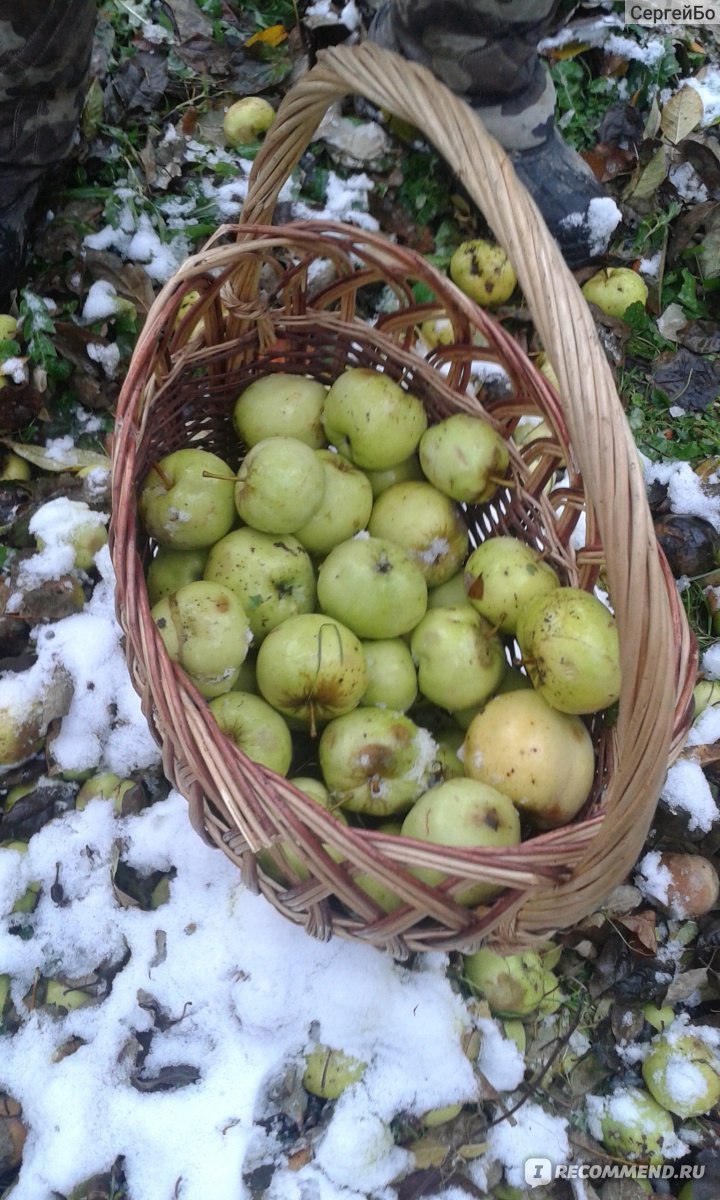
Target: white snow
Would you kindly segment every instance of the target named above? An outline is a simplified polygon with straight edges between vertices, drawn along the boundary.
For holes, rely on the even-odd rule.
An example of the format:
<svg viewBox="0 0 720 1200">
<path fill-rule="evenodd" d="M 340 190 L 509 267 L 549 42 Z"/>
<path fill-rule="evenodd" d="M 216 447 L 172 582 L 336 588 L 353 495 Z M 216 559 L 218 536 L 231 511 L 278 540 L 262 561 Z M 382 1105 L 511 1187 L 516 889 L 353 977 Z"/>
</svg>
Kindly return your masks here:
<svg viewBox="0 0 720 1200">
<path fill-rule="evenodd" d="M 691 832 L 697 829 L 708 832 L 714 823 L 720 816 L 720 812 L 714 799 L 708 782 L 700 765 L 689 757 L 680 757 L 670 768 L 661 795 L 663 801 L 672 812 L 682 812 L 688 818 L 688 828 Z"/>
<path fill-rule="evenodd" d="M 688 462 L 653 463 L 646 461 L 645 468 L 645 479 L 647 484 L 656 481 L 667 486 L 668 497 L 673 512 L 684 513 L 703 517 L 720 530 L 720 495 L 712 495 L 705 491 L 701 481 Z"/>
<path fill-rule="evenodd" d="M 89 324 L 109 318 L 115 315 L 117 311 L 117 292 L 113 284 L 108 281 L 100 279 L 96 281 L 90 286 L 82 311 L 82 320 Z"/>
<path fill-rule="evenodd" d="M 489 1128 L 487 1135 L 488 1157 L 499 1162 L 504 1166 L 508 1183 L 513 1187 L 523 1188 L 525 1181 L 524 1167 L 527 1159 L 538 1157 L 549 1159 L 553 1166 L 569 1161 L 570 1149 L 567 1132 L 568 1122 L 563 1118 L 551 1115 L 537 1103 L 526 1103 L 512 1114 L 512 1119 L 501 1119 Z"/>
<path fill-rule="evenodd" d="M 88 343 L 87 348 L 87 354 L 90 359 L 100 364 L 106 377 L 111 380 L 116 376 L 120 362 L 120 350 L 116 343 Z"/>
<path fill-rule="evenodd" d="M 591 255 L 599 255 L 606 250 L 613 232 L 622 219 L 622 215 L 614 200 L 609 197 L 598 197 L 591 200 L 586 211 L 575 211 L 570 213 L 561 221 L 561 225 L 569 229 L 586 225 L 588 237 L 588 244 Z"/>
<path fill-rule="evenodd" d="M 710 65 L 701 70 L 696 77 L 683 79 L 681 87 L 685 85 L 693 87 L 698 93 L 703 103 L 704 110 L 701 125 L 705 127 L 713 125 L 720 119 L 720 66 Z"/>
<path fill-rule="evenodd" d="M 666 904 L 668 900 L 668 890 L 672 882 L 672 876 L 669 870 L 661 861 L 661 855 L 659 851 L 649 851 L 640 861 L 637 866 L 634 882 L 646 899 L 653 900 Z"/>
<path fill-rule="evenodd" d="M 672 165 L 669 171 L 669 179 L 675 188 L 680 198 L 689 203 L 702 203 L 708 200 L 709 194 L 706 186 L 692 164 L 687 162 Z"/>
</svg>

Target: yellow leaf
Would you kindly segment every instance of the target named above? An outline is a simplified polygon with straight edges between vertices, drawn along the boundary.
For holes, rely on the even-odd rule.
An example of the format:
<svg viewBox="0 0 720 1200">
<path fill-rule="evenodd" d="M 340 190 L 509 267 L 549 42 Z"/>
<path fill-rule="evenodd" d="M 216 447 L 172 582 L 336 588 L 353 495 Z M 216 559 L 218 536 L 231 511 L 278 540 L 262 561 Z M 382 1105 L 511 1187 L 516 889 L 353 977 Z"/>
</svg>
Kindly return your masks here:
<svg viewBox="0 0 720 1200">
<path fill-rule="evenodd" d="M 665 137 L 675 146 L 695 129 L 703 117 L 704 111 L 703 103 L 697 90 L 689 86 L 684 86 L 672 96 L 662 110 L 660 124 Z"/>
<path fill-rule="evenodd" d="M 247 48 L 258 43 L 264 44 L 275 48 L 288 38 L 287 32 L 282 24 L 275 24 L 251 36 L 243 45 Z"/>
</svg>

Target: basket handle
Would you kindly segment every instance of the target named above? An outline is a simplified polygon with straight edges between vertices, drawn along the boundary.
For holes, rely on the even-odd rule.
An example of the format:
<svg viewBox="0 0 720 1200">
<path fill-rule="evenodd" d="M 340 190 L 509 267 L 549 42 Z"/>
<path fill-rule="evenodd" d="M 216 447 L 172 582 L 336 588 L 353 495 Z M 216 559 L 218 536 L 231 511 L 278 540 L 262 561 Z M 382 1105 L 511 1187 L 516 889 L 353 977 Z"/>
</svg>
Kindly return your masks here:
<svg viewBox="0 0 720 1200">
<path fill-rule="evenodd" d="M 320 53 L 317 64 L 286 94 L 251 173 L 242 224 L 270 224 L 278 193 L 311 140 L 329 105 L 354 92 L 418 127 L 440 153 L 479 208 L 512 262 L 537 331 L 558 375 L 562 405 L 574 453 L 606 553 L 608 582 L 620 633 L 623 686 L 617 732 L 617 768 L 607 790 L 608 815 L 625 794 L 638 788 L 637 769 L 643 772 L 642 789 L 659 795 L 668 761 L 675 701 L 677 629 L 673 629 L 670 601 L 648 507 L 641 463 L 587 304 L 531 197 L 516 176 L 508 155 L 488 133 L 470 107 L 436 80 L 430 71 L 370 42 L 356 47 L 337 47 Z M 621 823 L 628 823 L 625 854 L 628 870 L 636 858 L 652 815 L 651 807 L 624 807 Z M 591 866 L 585 882 L 601 896 L 608 885 L 601 877 L 607 869 L 598 848 L 594 880 Z"/>
</svg>

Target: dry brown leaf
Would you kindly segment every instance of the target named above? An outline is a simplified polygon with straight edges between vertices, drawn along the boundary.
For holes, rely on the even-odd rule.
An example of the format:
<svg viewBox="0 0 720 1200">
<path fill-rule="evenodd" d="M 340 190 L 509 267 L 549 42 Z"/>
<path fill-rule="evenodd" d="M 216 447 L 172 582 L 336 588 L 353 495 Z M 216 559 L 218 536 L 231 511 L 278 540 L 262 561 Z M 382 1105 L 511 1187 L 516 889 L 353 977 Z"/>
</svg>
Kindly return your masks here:
<svg viewBox="0 0 720 1200">
<path fill-rule="evenodd" d="M 661 128 L 666 138 L 675 146 L 680 142 L 698 126 L 704 114 L 704 106 L 699 94 L 695 88 L 684 86 L 672 96 L 662 110 L 660 122 Z"/>
</svg>

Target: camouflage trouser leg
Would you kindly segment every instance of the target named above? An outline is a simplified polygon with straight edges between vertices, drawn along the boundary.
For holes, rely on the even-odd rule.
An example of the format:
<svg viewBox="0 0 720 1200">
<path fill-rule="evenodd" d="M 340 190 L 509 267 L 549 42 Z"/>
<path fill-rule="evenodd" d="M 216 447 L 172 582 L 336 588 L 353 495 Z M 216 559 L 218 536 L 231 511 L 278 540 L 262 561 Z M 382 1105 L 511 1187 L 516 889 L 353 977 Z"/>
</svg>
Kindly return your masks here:
<svg viewBox="0 0 720 1200">
<path fill-rule="evenodd" d="M 554 86 L 537 53 L 537 44 L 550 29 L 561 0 L 385 0 L 369 35 L 381 44 L 400 51 L 407 58 L 427 66 L 439 78 L 480 112 L 485 126 L 511 151 L 527 150 L 545 142 L 552 131 L 555 100 Z"/>
<path fill-rule="evenodd" d="M 0 295 L 12 287 L 22 258 L 27 222 L 43 179 L 66 157 L 72 145 L 85 94 L 97 8 L 96 0 L 0 0 Z"/>
</svg>

